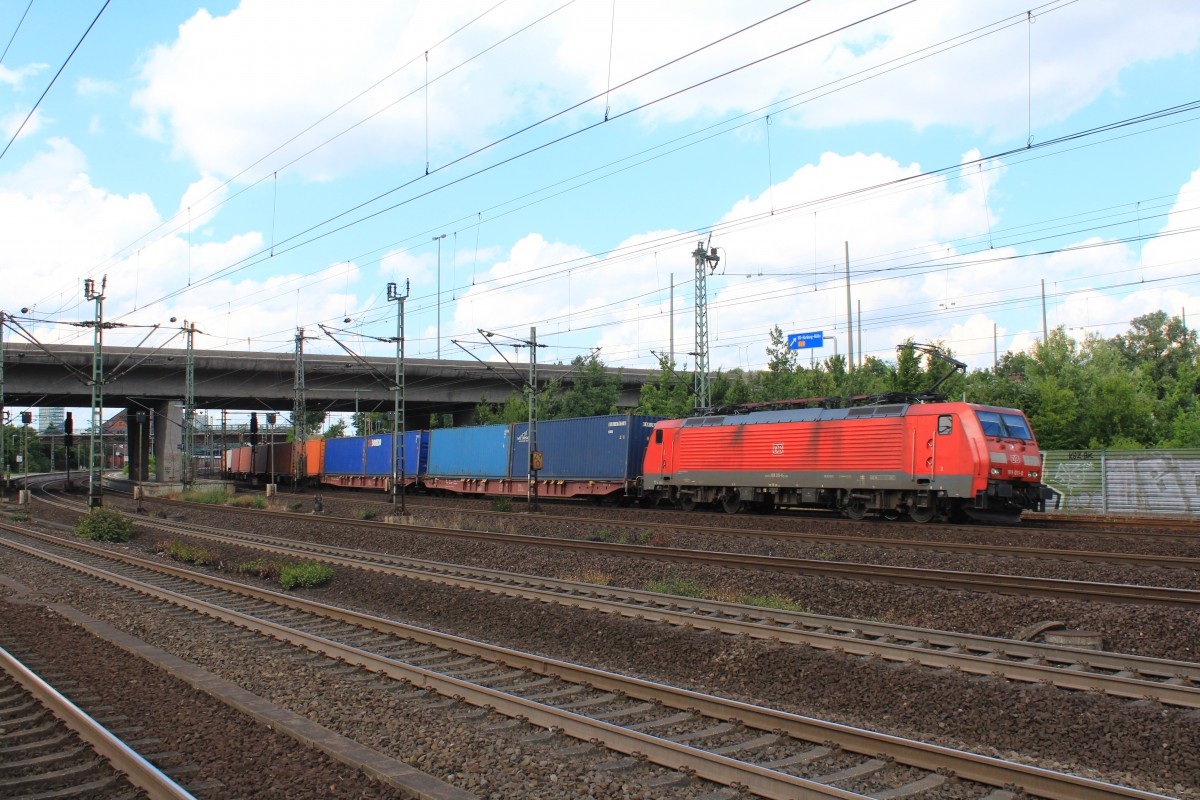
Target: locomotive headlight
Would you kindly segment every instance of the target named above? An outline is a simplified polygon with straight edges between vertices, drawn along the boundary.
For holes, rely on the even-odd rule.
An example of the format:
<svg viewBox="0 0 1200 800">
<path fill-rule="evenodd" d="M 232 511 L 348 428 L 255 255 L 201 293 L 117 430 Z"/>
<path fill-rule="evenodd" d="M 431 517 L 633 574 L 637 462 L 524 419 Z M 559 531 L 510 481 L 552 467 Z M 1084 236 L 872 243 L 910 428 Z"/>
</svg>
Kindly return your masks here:
<svg viewBox="0 0 1200 800">
<path fill-rule="evenodd" d="M 1034 471 L 1032 471 L 1028 473 L 1029 478 L 1033 479 L 1037 479 L 1039 476 L 1038 472 Z"/>
<path fill-rule="evenodd" d="M 990 470 L 990 474 L 994 476 L 1000 476 L 1002 472 L 1001 468 L 992 467 Z"/>
</svg>

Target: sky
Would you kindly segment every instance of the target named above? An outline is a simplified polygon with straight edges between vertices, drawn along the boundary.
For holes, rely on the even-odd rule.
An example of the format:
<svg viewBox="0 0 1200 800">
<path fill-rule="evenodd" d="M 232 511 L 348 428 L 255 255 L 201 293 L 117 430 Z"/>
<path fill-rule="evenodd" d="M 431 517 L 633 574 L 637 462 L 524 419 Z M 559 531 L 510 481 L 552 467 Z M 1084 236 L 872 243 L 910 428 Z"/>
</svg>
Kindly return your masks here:
<svg viewBox="0 0 1200 800">
<path fill-rule="evenodd" d="M 342 352 L 329 334 L 357 353 L 391 355 L 399 303 L 388 300 L 388 283 L 405 292 L 405 350 L 411 358 L 498 359 L 481 330 L 508 344 L 537 332 L 540 361 L 565 361 L 596 351 L 609 367 L 650 367 L 671 351 L 682 369 L 694 364 L 695 263 L 692 254 L 701 240 L 719 256 L 706 277 L 711 368 L 763 369 L 771 330 L 824 333 L 825 345 L 801 356 L 806 362 L 848 352 L 891 360 L 903 341 L 942 342 L 973 368 L 988 368 L 998 353 L 1032 348 L 1048 325 L 1076 337 L 1120 335 L 1135 316 L 1158 310 L 1200 317 L 1200 5 L 1190 0 L 1029 2 L 930 0 L 784 1 L 497 0 L 442 2 L 284 0 L 148 3 L 113 0 L 1 0 L 0 135 L 0 307 L 44 341 L 90 343 L 90 330 L 69 324 L 94 317 L 83 281 L 103 282 L 108 343 L 180 346 L 183 320 L 196 324 L 198 349 L 291 352 L 300 327 L 309 352 Z"/>
</svg>

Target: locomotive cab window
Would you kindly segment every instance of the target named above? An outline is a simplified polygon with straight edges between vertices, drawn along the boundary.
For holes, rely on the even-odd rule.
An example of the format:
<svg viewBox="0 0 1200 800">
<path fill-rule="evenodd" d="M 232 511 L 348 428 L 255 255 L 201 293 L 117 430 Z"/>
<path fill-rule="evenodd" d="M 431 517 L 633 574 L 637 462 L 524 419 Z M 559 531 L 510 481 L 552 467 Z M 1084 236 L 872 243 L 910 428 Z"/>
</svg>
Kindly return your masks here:
<svg viewBox="0 0 1200 800">
<path fill-rule="evenodd" d="M 977 411 L 977 416 L 985 436 L 1011 438 L 1027 441 L 1032 441 L 1033 437 L 1023 417 L 1015 414 L 1004 414 L 987 411 Z"/>
<path fill-rule="evenodd" d="M 938 424 L 937 431 L 939 435 L 950 435 L 953 431 L 953 417 L 950 415 L 940 415 L 938 418 Z"/>
<path fill-rule="evenodd" d="M 654 433 L 654 438 L 655 444 L 662 444 L 663 440 L 663 434 L 662 429 L 656 429 Z"/>
</svg>

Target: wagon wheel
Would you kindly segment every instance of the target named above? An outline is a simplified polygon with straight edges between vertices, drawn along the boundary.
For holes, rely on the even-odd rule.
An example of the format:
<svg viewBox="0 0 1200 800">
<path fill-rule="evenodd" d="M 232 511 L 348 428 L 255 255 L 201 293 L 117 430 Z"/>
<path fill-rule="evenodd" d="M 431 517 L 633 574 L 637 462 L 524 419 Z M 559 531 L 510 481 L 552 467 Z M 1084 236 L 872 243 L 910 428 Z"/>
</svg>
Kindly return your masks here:
<svg viewBox="0 0 1200 800">
<path fill-rule="evenodd" d="M 908 510 L 908 516 L 914 522 L 924 524 L 932 521 L 936 513 L 936 507 L 932 506 L 920 507 L 910 506 Z"/>
<path fill-rule="evenodd" d="M 743 502 L 737 494 L 727 494 L 722 497 L 722 507 L 727 514 L 737 514 L 743 509 Z"/>
<path fill-rule="evenodd" d="M 901 515 L 899 511 L 895 509 L 888 509 L 880 513 L 884 519 L 890 521 L 895 521 L 899 519 Z"/>
<path fill-rule="evenodd" d="M 867 513 L 867 505 L 866 501 L 859 499 L 853 499 L 842 509 L 845 516 L 852 520 L 860 520 L 864 519 Z"/>
<path fill-rule="evenodd" d="M 689 494 L 679 496 L 678 505 L 680 509 L 685 512 L 690 512 L 695 510 L 697 504 L 693 496 Z"/>
</svg>

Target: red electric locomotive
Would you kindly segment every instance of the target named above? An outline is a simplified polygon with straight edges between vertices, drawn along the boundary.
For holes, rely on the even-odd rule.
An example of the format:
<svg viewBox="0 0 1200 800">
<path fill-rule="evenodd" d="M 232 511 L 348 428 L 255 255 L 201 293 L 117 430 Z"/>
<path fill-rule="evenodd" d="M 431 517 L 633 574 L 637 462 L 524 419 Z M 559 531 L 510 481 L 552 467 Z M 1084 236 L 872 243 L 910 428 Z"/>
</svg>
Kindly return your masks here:
<svg viewBox="0 0 1200 800">
<path fill-rule="evenodd" d="M 946 401 L 931 391 L 915 397 L 887 396 L 870 405 L 769 410 L 661 421 L 656 425 L 646 452 L 641 492 L 648 501 L 669 500 L 687 511 L 701 503 L 720 503 L 729 514 L 748 506 L 766 512 L 780 506 L 828 508 L 859 520 L 872 513 L 894 519 L 903 514 L 920 523 L 965 516 L 978 521 L 1013 523 L 1026 510 L 1043 510 L 1055 493 L 1041 482 L 1042 458 L 1027 420 L 1020 410 Z M 966 366 L 925 344 L 915 346 L 964 370 Z"/>
<path fill-rule="evenodd" d="M 727 512 L 735 513 L 748 504 L 766 512 L 780 506 L 820 507 L 840 510 L 854 520 L 875 513 L 893 518 L 904 513 L 917 522 L 952 518 L 960 512 L 976 520 L 1014 522 L 1024 510 L 1042 510 L 1053 492 L 1041 483 L 1041 456 L 1025 417 L 1020 411 L 962 403 L 898 404 L 832 409 L 814 408 L 668 420 L 656 424 L 644 461 L 643 491 L 648 497 L 671 500 L 687 511 L 699 503 L 721 503 Z"/>
</svg>

